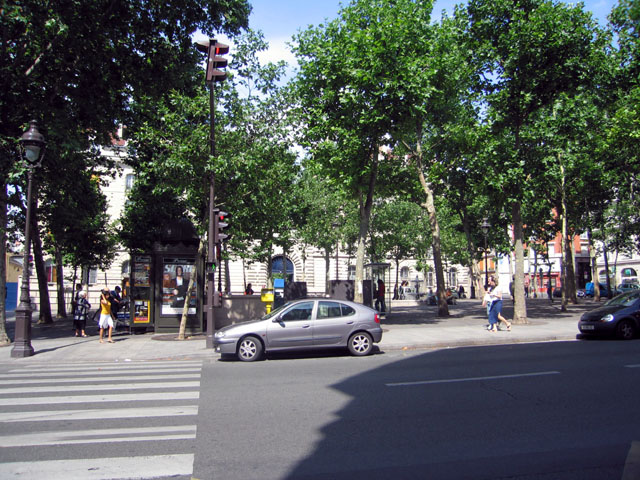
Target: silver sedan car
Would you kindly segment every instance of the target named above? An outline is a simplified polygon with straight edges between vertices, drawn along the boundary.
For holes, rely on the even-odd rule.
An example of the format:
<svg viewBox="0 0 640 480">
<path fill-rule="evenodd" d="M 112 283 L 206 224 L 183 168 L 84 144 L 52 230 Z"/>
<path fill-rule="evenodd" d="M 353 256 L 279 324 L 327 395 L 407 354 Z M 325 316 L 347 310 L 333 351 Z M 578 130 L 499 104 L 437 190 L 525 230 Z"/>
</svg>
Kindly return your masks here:
<svg viewBox="0 0 640 480">
<path fill-rule="evenodd" d="M 241 361 L 253 361 L 261 358 L 265 352 L 276 351 L 341 347 L 349 350 L 352 355 L 363 356 L 372 352 L 373 344 L 381 341 L 382 333 L 378 312 L 366 306 L 348 301 L 322 298 L 290 301 L 258 320 L 227 326 L 216 332 L 214 338 L 214 346 L 216 353 L 236 355 Z"/>
</svg>

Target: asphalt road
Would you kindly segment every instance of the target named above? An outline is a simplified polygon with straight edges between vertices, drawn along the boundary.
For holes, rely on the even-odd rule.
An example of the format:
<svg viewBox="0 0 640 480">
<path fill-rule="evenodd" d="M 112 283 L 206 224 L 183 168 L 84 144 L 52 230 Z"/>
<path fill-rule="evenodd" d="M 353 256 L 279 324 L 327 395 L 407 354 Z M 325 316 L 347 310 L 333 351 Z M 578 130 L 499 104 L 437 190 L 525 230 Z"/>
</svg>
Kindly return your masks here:
<svg viewBox="0 0 640 480">
<path fill-rule="evenodd" d="M 362 359 L 343 356 L 277 356 L 263 362 L 250 364 L 220 361 L 204 365 L 193 478 L 201 479 L 460 479 L 637 479 L 629 465 L 637 460 L 640 437 L 640 341 L 585 341 L 487 347 L 473 347 L 427 352 L 389 352 Z"/>
<path fill-rule="evenodd" d="M 392 350 L 361 359 L 337 353 L 271 355 L 268 361 L 252 363 L 213 360 L 47 364 L 0 363 L 0 478 L 41 480 L 151 478 L 216 480 L 253 479 L 514 479 L 637 480 L 640 476 L 640 340 L 562 342 L 424 350 Z"/>
</svg>

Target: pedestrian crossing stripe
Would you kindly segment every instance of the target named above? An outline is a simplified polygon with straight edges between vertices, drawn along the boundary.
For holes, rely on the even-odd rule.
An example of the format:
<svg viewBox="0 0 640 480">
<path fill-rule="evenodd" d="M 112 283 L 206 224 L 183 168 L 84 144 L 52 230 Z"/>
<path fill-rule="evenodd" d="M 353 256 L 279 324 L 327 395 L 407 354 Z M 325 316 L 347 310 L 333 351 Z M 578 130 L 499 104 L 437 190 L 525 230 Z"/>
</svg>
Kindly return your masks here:
<svg viewBox="0 0 640 480">
<path fill-rule="evenodd" d="M 157 440 L 195 439 L 196 435 L 196 425 L 178 426 L 142 427 L 113 428 L 81 430 L 49 431 L 43 431 L 13 435 L 5 435 L 0 438 L 0 448 L 23 447 L 55 445 L 126 442 Z"/>
<path fill-rule="evenodd" d="M 143 362 L 129 362 L 89 363 L 82 364 L 82 370 L 98 370 L 113 369 L 123 370 L 140 368 L 148 370 L 159 369 L 178 369 L 186 367 L 202 367 L 202 361 L 186 361 L 184 362 L 159 362 L 155 363 Z M 74 372 L 78 371 L 78 364 L 58 364 L 53 365 L 49 364 L 31 365 L 12 369 L 8 371 L 12 373 L 29 372 L 54 371 L 69 371 Z"/>
<path fill-rule="evenodd" d="M 36 405 L 53 404 L 86 403 L 121 402 L 146 401 L 160 401 L 192 399 L 199 399 L 199 391 L 185 391 L 183 392 L 165 392 L 151 393 L 88 395 L 66 396 L 40 397 L 26 397 L 0 398 L 0 406 Z"/>
<path fill-rule="evenodd" d="M 197 379 L 201 379 L 201 373 L 161 374 L 157 375 L 153 373 L 146 375 L 125 375 L 103 376 L 97 377 L 93 375 L 87 378 L 68 378 L 67 374 L 64 375 L 65 378 L 51 378 L 51 376 L 46 376 L 42 378 L 24 378 L 24 376 L 18 376 L 7 379 L 4 375 L 2 378 L 2 386 L 19 385 L 32 385 L 56 382 L 54 383 L 59 384 L 96 382 L 101 386 L 107 382 L 121 381 L 156 380 L 163 380 L 180 379 L 184 380 Z"/>
<path fill-rule="evenodd" d="M 0 451 L 8 449 L 53 447 L 67 445 L 114 444 L 140 444 L 160 445 L 167 442 L 177 447 L 192 448 L 189 444 L 196 439 L 197 427 L 194 423 L 197 416 L 202 362 L 133 363 L 74 365 L 32 365 L 26 368 L 13 368 L 3 376 L 3 382 L 0 388 L 0 407 L 22 407 L 14 411 L 0 411 L 0 423 L 8 433 L 9 425 L 28 424 L 41 428 L 26 433 L 23 427 L 15 433 L 0 435 Z M 63 480 L 74 478 L 93 480 L 189 476 L 193 473 L 194 453 L 181 454 L 104 458 L 71 459 L 0 463 L 0 478 Z M 96 428 L 81 428 L 95 425 L 95 420 L 147 419 L 154 418 L 166 418 L 165 424 L 170 417 L 186 419 L 187 425 L 163 425 L 149 426 L 148 420 L 139 426 Z M 61 422 L 62 428 L 46 429 L 47 422 Z M 122 408 L 115 407 L 114 403 L 122 403 Z M 37 410 L 42 405 L 46 410 Z"/>
<path fill-rule="evenodd" d="M 127 390 L 150 389 L 185 388 L 199 388 L 200 381 L 176 381 L 169 383 L 165 382 L 155 383 L 127 383 L 105 384 L 66 385 L 62 386 L 54 385 L 4 388 L 0 389 L 0 394 L 25 394 L 55 392 L 72 392 L 102 390 Z"/>
<path fill-rule="evenodd" d="M 134 373 L 138 374 L 145 373 L 153 374 L 158 373 L 171 373 L 178 375 L 185 373 L 201 372 L 201 367 L 186 367 L 178 369 L 177 368 L 163 369 L 128 369 L 106 368 L 92 370 L 84 368 L 80 371 L 73 372 L 65 370 L 51 370 L 43 369 L 26 372 L 17 373 L 13 370 L 2 377 L 12 378 L 31 377 L 47 377 L 51 378 L 58 377 L 63 377 L 68 378 L 70 375 L 74 377 L 112 375 L 120 373 Z"/>
<path fill-rule="evenodd" d="M 0 478 L 19 478 L 23 480 L 64 480 L 80 478 L 84 480 L 100 480 L 134 478 L 151 478 L 179 476 L 190 476 L 193 470 L 194 454 L 173 454 L 167 455 L 124 457 L 76 459 L 18 462 L 0 464 Z"/>
<path fill-rule="evenodd" d="M 184 405 L 180 406 L 147 407 L 135 408 L 97 409 L 65 410 L 31 411 L 23 411 L 0 413 L 0 423 L 32 422 L 82 420 L 139 418 L 161 417 L 194 416 L 198 414 L 198 405 Z"/>
</svg>

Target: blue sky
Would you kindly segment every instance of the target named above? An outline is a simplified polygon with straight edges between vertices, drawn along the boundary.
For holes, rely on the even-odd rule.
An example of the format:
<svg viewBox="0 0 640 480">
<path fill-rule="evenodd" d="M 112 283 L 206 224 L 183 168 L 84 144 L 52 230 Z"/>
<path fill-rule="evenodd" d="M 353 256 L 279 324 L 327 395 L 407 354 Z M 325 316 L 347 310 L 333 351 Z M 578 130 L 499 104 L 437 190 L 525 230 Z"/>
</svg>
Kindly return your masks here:
<svg viewBox="0 0 640 480">
<path fill-rule="evenodd" d="M 250 19 L 250 27 L 255 30 L 261 30 L 270 45 L 269 53 L 260 57 L 264 60 L 278 60 L 282 59 L 291 64 L 294 60 L 293 56 L 289 53 L 286 44 L 298 30 L 304 29 L 309 25 L 318 25 L 326 20 L 336 18 L 341 4 L 349 4 L 348 0 L 341 1 L 337 0 L 250 0 L 253 10 Z M 606 23 L 606 17 L 617 0 L 587 0 L 584 7 L 595 15 L 602 24 Z M 462 2 L 453 0 L 436 0 L 433 11 L 435 18 L 439 18 L 442 9 L 452 12 L 454 5 Z"/>
</svg>

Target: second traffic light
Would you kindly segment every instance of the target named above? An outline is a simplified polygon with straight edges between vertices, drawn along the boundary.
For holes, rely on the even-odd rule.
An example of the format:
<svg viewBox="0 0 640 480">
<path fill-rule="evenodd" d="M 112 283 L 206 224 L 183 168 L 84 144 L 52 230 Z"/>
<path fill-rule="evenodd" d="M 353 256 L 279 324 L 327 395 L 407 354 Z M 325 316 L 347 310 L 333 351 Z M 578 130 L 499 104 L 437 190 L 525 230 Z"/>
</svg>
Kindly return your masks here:
<svg viewBox="0 0 640 480">
<path fill-rule="evenodd" d="M 228 218 L 229 214 L 218 209 L 214 209 L 214 244 L 219 244 L 228 238 L 228 234 L 224 233 L 224 231 L 228 226 L 225 220 Z"/>
</svg>

